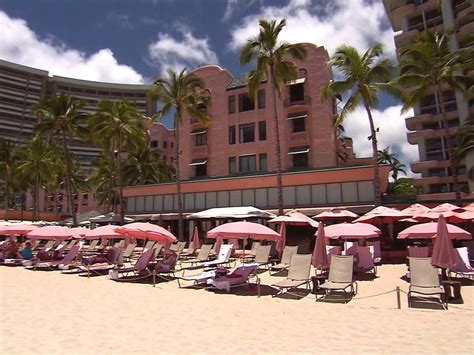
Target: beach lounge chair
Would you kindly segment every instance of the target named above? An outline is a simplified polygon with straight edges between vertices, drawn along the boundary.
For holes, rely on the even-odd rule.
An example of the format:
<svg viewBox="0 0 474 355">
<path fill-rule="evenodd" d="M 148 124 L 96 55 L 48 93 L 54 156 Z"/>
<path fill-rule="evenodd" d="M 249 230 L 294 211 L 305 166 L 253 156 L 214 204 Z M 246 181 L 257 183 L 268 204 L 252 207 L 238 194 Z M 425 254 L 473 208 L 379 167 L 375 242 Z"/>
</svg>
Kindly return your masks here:
<svg viewBox="0 0 474 355">
<path fill-rule="evenodd" d="M 192 264 L 189 266 L 193 267 L 192 266 L 197 263 L 202 263 L 210 260 L 209 259 L 210 253 L 213 246 L 212 244 L 203 244 L 196 257 L 197 258 L 192 259 L 182 260 L 181 262 L 181 266 L 184 264 Z"/>
<path fill-rule="evenodd" d="M 108 271 L 118 266 L 119 264 L 119 260 L 121 259 L 121 255 L 123 251 L 123 247 L 111 247 L 112 254 L 111 258 L 107 262 L 103 262 L 85 265 L 82 263 L 76 264 L 76 268 L 80 270 L 81 273 L 87 273 L 88 278 L 91 274 L 102 275 Z M 61 264 L 58 268 L 62 269 Z M 68 268 L 71 269 L 71 267 Z"/>
<path fill-rule="evenodd" d="M 90 242 L 91 243 L 83 246 L 83 251 L 88 252 L 92 252 L 96 251 L 96 247 L 97 247 L 99 243 L 99 239 L 95 239 Z"/>
<path fill-rule="evenodd" d="M 216 288 L 220 290 L 225 290 L 229 293 L 231 288 L 238 287 L 245 285 L 248 285 L 249 280 L 251 276 L 257 277 L 256 272 L 259 266 L 259 263 L 254 263 L 250 264 L 243 264 L 236 268 L 231 272 L 224 276 L 209 278 L 206 283 L 213 286 L 210 288 Z"/>
<path fill-rule="evenodd" d="M 379 241 L 367 241 L 366 244 L 368 246 L 373 246 L 374 248 L 374 261 L 375 265 L 380 265 L 381 263 L 382 258 L 381 247 L 381 242 Z"/>
<path fill-rule="evenodd" d="M 327 245 L 326 248 L 326 250 L 328 258 L 328 262 L 330 262 L 331 257 L 334 255 L 340 255 L 342 251 L 342 248 L 339 246 L 331 246 Z"/>
<path fill-rule="evenodd" d="M 220 248 L 218 256 L 216 260 L 209 261 L 203 262 L 199 264 L 200 266 L 209 268 L 214 267 L 216 267 L 220 265 L 229 264 L 231 254 L 233 246 L 232 244 L 222 244 Z"/>
<path fill-rule="evenodd" d="M 351 255 L 355 256 L 357 254 L 356 247 L 359 244 L 356 242 L 346 241 L 344 247 L 344 255 Z"/>
<path fill-rule="evenodd" d="M 468 251 L 468 247 L 462 247 L 456 248 L 457 256 L 458 256 L 457 263 L 455 267 L 448 271 L 458 277 L 466 277 L 470 279 L 474 279 L 474 269 L 471 265 L 469 260 Z"/>
<path fill-rule="evenodd" d="M 337 255 L 332 255 L 329 270 L 328 280 L 320 285 L 319 288 L 324 291 L 324 295 L 318 299 L 316 295 L 316 301 L 322 300 L 328 297 L 329 294 L 333 292 L 343 292 L 345 302 L 347 303 L 349 299 L 357 293 L 357 285 L 355 281 L 353 281 L 353 274 L 354 256 L 352 255 L 345 256 Z"/>
<path fill-rule="evenodd" d="M 430 247 L 426 246 L 427 247 L 409 246 L 407 247 L 408 251 L 408 255 L 409 257 L 424 258 L 428 258 L 431 256 L 430 253 Z"/>
<path fill-rule="evenodd" d="M 271 245 L 260 245 L 257 250 L 254 260 L 254 263 L 258 265 L 258 268 L 265 266 L 268 270 L 270 262 L 269 259 L 270 257 Z"/>
<path fill-rule="evenodd" d="M 42 262 L 38 262 L 30 266 L 25 266 L 25 268 L 44 269 L 48 269 L 53 270 L 58 268 L 61 264 L 63 268 L 67 266 L 65 265 L 73 264 L 73 263 L 79 252 L 82 246 L 82 243 L 78 243 L 69 251 L 66 254 L 62 259 L 58 260 Z"/>
<path fill-rule="evenodd" d="M 171 244 L 170 249 L 170 250 L 181 253 L 183 251 L 186 244 L 186 242 L 179 242 Z"/>
<path fill-rule="evenodd" d="M 136 247 L 136 243 L 129 243 L 123 252 L 122 257 L 122 262 L 132 261 L 131 260 L 131 259 Z"/>
<path fill-rule="evenodd" d="M 277 294 L 273 295 L 273 297 L 286 293 L 293 295 L 299 298 L 302 297 L 298 294 L 293 292 L 290 290 L 294 290 L 303 285 L 306 285 L 306 289 L 309 289 L 310 275 L 311 264 L 312 254 L 298 254 L 294 253 L 291 257 L 290 264 L 288 268 L 288 274 L 285 280 L 283 280 L 275 284 L 270 285 L 275 288 L 279 290 Z"/>
<path fill-rule="evenodd" d="M 170 250 L 164 252 L 164 257 L 162 261 L 160 266 L 160 260 L 153 268 L 153 283 L 155 286 L 157 277 L 163 280 L 168 281 L 172 280 L 172 279 L 176 279 L 180 288 L 180 283 L 179 278 L 175 276 L 176 269 L 176 265 L 179 258 L 179 253 Z M 162 263 L 166 261 L 164 266 Z M 170 275 L 173 277 L 171 279 Z"/>
<path fill-rule="evenodd" d="M 357 257 L 356 270 L 358 272 L 367 272 L 372 271 L 375 277 L 377 271 L 376 266 L 374 260 L 374 246 L 356 246 Z"/>
<path fill-rule="evenodd" d="M 154 249 L 150 249 L 143 252 L 137 261 L 133 266 L 124 268 L 120 268 L 109 270 L 109 278 L 115 281 L 134 281 L 146 278 L 152 276 L 152 272 L 148 269 L 148 265 L 154 256 Z"/>
<path fill-rule="evenodd" d="M 241 249 L 239 250 L 234 250 L 234 256 L 245 259 L 245 260 L 254 258 L 258 249 L 258 248 L 261 244 L 261 242 L 257 241 L 253 241 L 251 246 L 250 250 Z"/>
<path fill-rule="evenodd" d="M 414 298 L 419 299 L 430 301 L 440 302 L 443 308 L 448 309 L 448 307 L 444 291 L 440 284 L 440 279 L 438 269 L 434 268 L 431 263 L 431 258 L 423 258 L 409 257 L 409 263 L 411 276 L 409 290 L 407 295 L 408 297 L 408 306 L 411 307 Z"/>
<path fill-rule="evenodd" d="M 271 266 L 269 272 L 274 271 L 274 273 L 280 272 L 288 269 L 292 255 L 297 253 L 298 247 L 299 246 L 285 246 L 285 247 L 283 251 L 280 263 Z"/>
</svg>

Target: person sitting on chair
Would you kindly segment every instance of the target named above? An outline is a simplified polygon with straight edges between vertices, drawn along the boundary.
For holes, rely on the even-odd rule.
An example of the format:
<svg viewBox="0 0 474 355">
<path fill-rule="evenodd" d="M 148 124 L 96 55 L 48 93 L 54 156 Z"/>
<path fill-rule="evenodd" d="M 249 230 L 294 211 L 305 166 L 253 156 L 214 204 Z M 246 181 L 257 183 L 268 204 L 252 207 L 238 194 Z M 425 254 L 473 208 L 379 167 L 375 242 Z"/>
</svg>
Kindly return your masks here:
<svg viewBox="0 0 474 355">
<path fill-rule="evenodd" d="M 164 256 L 162 260 L 159 260 L 155 266 L 155 271 L 159 273 L 160 272 L 168 272 L 172 270 L 175 267 L 178 257 L 177 253 L 169 249 L 168 249 L 164 251 Z"/>
</svg>

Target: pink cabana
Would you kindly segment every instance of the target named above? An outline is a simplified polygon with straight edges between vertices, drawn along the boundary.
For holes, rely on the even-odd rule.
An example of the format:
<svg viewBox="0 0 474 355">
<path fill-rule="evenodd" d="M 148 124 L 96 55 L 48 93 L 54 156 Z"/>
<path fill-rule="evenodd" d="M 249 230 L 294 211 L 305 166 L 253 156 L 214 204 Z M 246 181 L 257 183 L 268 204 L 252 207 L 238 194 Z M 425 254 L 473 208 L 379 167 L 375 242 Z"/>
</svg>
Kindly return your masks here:
<svg viewBox="0 0 474 355">
<path fill-rule="evenodd" d="M 319 223 L 318 229 L 316 235 L 316 241 L 312 257 L 312 264 L 315 268 L 322 269 L 329 269 L 329 261 L 326 248 L 327 245 L 325 233 L 325 228 L 322 223 Z"/>
<path fill-rule="evenodd" d="M 0 226 L 0 235 L 25 235 L 30 232 L 40 227 L 30 224 L 25 224 L 17 223 L 19 224 L 14 224 L 10 225 Z"/>
<path fill-rule="evenodd" d="M 368 212 L 362 216 L 353 221 L 355 223 L 361 222 L 364 223 L 379 224 L 392 223 L 398 221 L 402 219 L 411 217 L 411 215 L 407 213 L 403 213 L 400 211 L 395 209 L 382 206 L 379 206 Z"/>
<path fill-rule="evenodd" d="M 398 234 L 398 239 L 430 239 L 436 237 L 437 231 L 438 223 L 434 222 L 428 222 L 414 225 L 402 231 Z M 466 240 L 471 239 L 471 234 L 463 229 L 459 227 L 450 224 L 446 224 L 448 232 L 450 239 Z"/>
<path fill-rule="evenodd" d="M 454 267 L 457 263 L 457 254 L 454 248 L 450 239 L 446 222 L 445 218 L 441 215 L 439 218 L 437 225 L 437 231 L 432 254 L 431 261 L 432 265 L 438 266 L 444 268 L 450 268 Z"/>
<path fill-rule="evenodd" d="M 165 229 L 157 225 L 149 223 L 136 222 L 114 228 L 116 232 L 123 235 L 127 237 L 141 239 L 147 239 L 160 242 L 168 246 L 173 243 L 177 241 L 176 237 L 172 233 Z"/>
<path fill-rule="evenodd" d="M 360 216 L 348 210 L 336 208 L 333 208 L 328 211 L 326 211 L 322 212 L 317 215 L 313 216 L 314 219 L 322 221 L 328 220 L 341 221 L 350 221 Z"/>
<path fill-rule="evenodd" d="M 194 229 L 193 238 L 191 244 L 192 245 L 194 249 L 200 249 L 201 247 L 201 243 L 199 233 L 197 226 Z"/>
<path fill-rule="evenodd" d="M 123 237 L 123 235 L 116 232 L 115 229 L 118 227 L 115 225 L 104 225 L 91 230 L 87 230 L 84 236 L 85 239 L 89 239 L 108 238 L 119 238 Z"/>
<path fill-rule="evenodd" d="M 41 227 L 33 230 L 25 235 L 29 238 L 35 239 L 52 240 L 58 239 L 61 240 L 70 238 L 77 233 L 70 228 L 61 226 L 47 226 Z"/>
<path fill-rule="evenodd" d="M 380 229 L 370 224 L 364 223 L 342 223 L 340 224 L 332 225 L 324 227 L 326 237 L 334 239 L 340 238 L 345 239 L 358 239 L 373 238 L 378 237 L 381 233 Z"/>
<path fill-rule="evenodd" d="M 318 228 L 318 224 L 316 221 L 302 213 L 297 210 L 291 210 L 283 215 L 279 216 L 268 221 L 268 223 L 273 223 L 280 224 L 280 230 L 281 240 L 277 243 L 276 248 L 278 252 L 282 252 L 286 244 L 286 225 L 308 225 L 314 228 Z"/>
</svg>

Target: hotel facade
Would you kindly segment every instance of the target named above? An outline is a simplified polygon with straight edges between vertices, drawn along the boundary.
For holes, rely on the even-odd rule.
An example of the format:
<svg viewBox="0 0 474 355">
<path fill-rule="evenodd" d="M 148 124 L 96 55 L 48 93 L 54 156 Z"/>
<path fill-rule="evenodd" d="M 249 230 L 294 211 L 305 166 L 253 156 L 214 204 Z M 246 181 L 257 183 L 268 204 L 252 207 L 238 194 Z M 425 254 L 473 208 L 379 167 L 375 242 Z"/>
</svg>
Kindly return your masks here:
<svg viewBox="0 0 474 355">
<path fill-rule="evenodd" d="M 406 135 L 409 143 L 418 146 L 420 160 L 411 163 L 411 171 L 421 174 L 421 178 L 415 180 L 414 184 L 423 191 L 417 197 L 419 201 L 454 200 L 453 183 L 445 140 L 441 120 L 441 115 L 437 104 L 438 99 L 433 91 L 425 96 L 414 108 L 415 115 L 406 119 L 406 126 L 410 132 Z M 408 45 L 416 40 L 421 31 L 428 30 L 444 31 L 449 28 L 456 28 L 451 45 L 453 49 L 459 48 L 460 40 L 468 34 L 472 34 L 474 30 L 473 12 L 474 8 L 474 0 L 384 0 L 384 4 L 394 31 L 399 32 L 394 39 L 398 55 Z M 456 146 L 457 142 L 455 136 L 458 130 L 470 113 L 474 113 L 474 100 L 466 101 L 462 93 L 446 88 L 443 93 L 449 124 L 451 142 Z M 474 198 L 474 181 L 468 179 L 468 173 L 474 166 L 474 152 L 471 151 L 458 168 L 460 186 L 463 193 L 462 198 L 468 200 Z"/>
</svg>

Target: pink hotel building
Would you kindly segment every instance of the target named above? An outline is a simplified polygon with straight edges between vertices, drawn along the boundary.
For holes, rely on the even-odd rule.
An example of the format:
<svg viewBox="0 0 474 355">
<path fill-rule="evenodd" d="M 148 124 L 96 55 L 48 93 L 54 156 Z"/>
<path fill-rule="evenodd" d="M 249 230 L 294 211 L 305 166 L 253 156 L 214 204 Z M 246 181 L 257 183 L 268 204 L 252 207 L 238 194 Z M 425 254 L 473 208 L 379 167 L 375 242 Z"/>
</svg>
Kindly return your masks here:
<svg viewBox="0 0 474 355">
<path fill-rule="evenodd" d="M 276 162 L 270 84 L 263 81 L 254 100 L 250 99 L 244 81 L 233 77 L 228 71 L 216 65 L 207 65 L 193 70 L 193 74 L 201 78 L 212 102 L 208 112 L 211 119 L 206 127 L 190 117 L 184 117 L 180 131 L 181 171 L 184 212 L 189 213 L 213 207 L 242 206 L 250 205 L 269 210 L 277 208 L 276 179 Z M 281 143 L 283 178 L 283 195 L 285 208 L 310 208 L 343 205 L 359 206 L 364 209 L 373 202 L 373 171 L 370 158 L 357 159 L 353 153 L 351 139 L 336 137 L 334 129 L 335 102 L 320 102 L 321 89 L 332 77 L 326 65 L 328 55 L 325 48 L 306 43 L 307 59 L 297 63 L 298 77 L 283 88 L 281 98 L 277 100 L 277 106 Z M 156 215 L 160 218 L 175 219 L 177 207 L 176 183 L 171 182 L 152 185 L 127 187 L 125 191 L 127 214 L 146 219 Z M 173 132 L 160 124 L 152 135 L 151 146 L 162 150 L 167 162 L 172 162 Z M 385 189 L 388 177 L 388 167 L 382 166 L 381 171 L 381 186 Z"/>
</svg>

